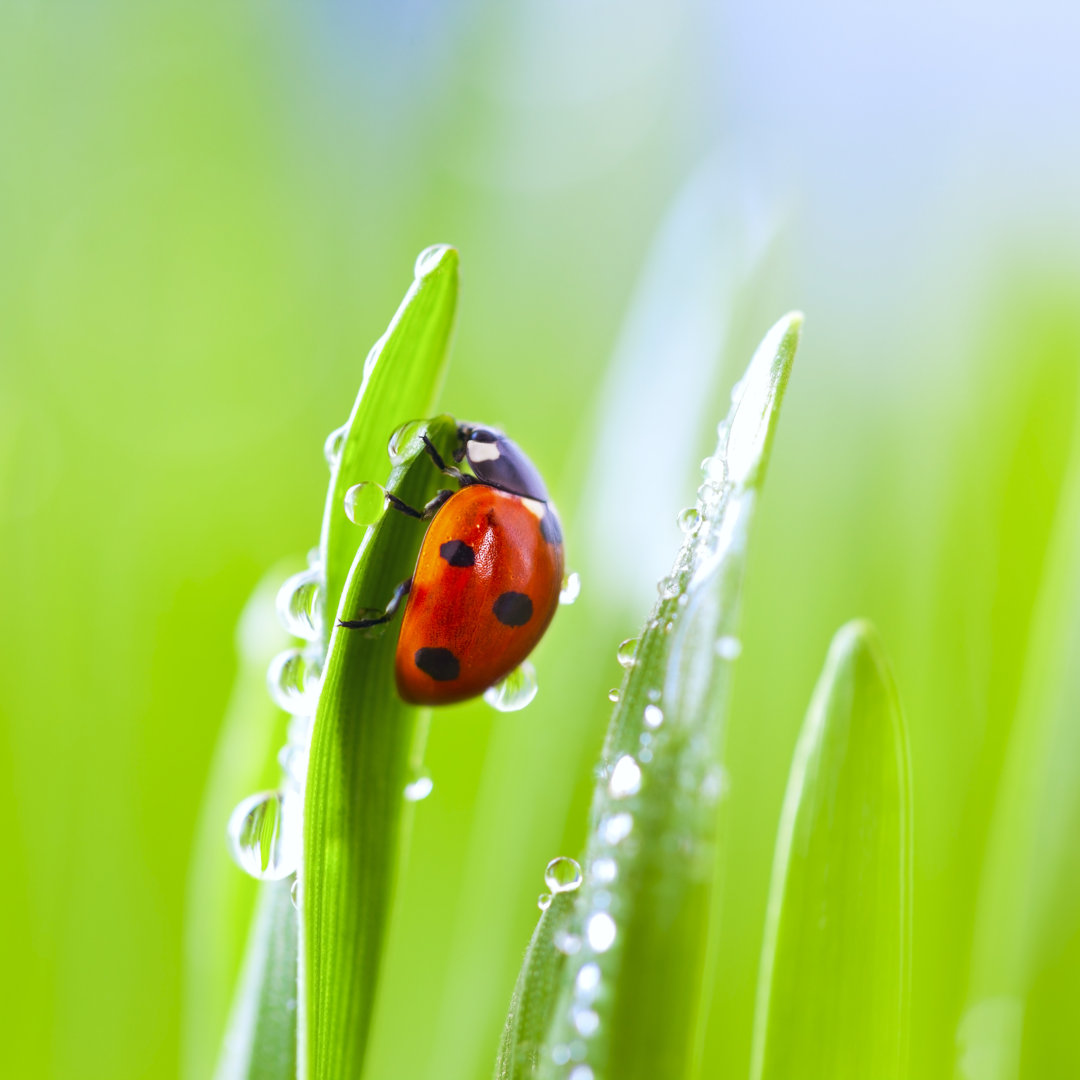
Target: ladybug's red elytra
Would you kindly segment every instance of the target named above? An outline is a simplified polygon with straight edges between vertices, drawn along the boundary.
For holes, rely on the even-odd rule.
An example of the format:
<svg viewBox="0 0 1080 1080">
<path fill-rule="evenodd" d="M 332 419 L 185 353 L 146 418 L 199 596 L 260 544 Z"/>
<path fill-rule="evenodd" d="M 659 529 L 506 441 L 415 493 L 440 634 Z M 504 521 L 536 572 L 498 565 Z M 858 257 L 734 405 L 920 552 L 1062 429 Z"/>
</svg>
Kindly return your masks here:
<svg viewBox="0 0 1080 1080">
<path fill-rule="evenodd" d="M 423 540 L 413 577 L 400 585 L 384 614 L 377 618 L 342 621 L 339 625 L 353 629 L 387 622 L 407 595 L 395 658 L 396 685 L 404 701 L 423 705 L 450 704 L 476 696 L 503 678 L 527 657 L 543 634 L 557 609 L 564 570 L 564 550 L 561 526 L 540 475 L 526 455 L 502 433 L 486 426 L 460 425 L 455 461 L 469 463 L 472 476 L 446 464 L 433 444 L 423 435 L 425 450 L 439 469 L 459 482 L 458 491 L 443 490 L 422 510 L 416 510 L 388 494 L 388 503 L 397 510 L 432 521 Z"/>
</svg>

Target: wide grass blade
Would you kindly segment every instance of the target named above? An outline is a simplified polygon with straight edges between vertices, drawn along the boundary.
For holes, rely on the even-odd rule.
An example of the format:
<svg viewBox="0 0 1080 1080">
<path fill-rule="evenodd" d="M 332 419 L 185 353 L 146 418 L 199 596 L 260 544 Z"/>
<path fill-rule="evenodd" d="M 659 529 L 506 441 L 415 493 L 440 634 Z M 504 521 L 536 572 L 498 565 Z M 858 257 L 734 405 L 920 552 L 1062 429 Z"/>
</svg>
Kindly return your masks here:
<svg viewBox="0 0 1080 1080">
<path fill-rule="evenodd" d="M 909 755 L 906 730 L 892 676 L 876 633 L 867 623 L 853 622 L 835 635 L 796 749 L 779 829 L 763 950 L 751 1080 L 837 1080 L 865 1078 L 897 1080 L 904 1075 L 909 1003 L 912 831 Z"/>
<path fill-rule="evenodd" d="M 731 663 L 738 650 L 736 630 L 747 535 L 801 329 L 802 316 L 791 313 L 773 327 L 755 353 L 708 465 L 697 505 L 681 519 L 687 537 L 636 648 L 609 729 L 591 811 L 583 878 L 572 913 L 553 933 L 567 960 L 560 977 L 552 1022 L 536 1071 L 541 1077 L 678 1079 L 688 1073 L 693 1056 L 715 855 L 717 806 L 723 787 L 719 749 Z"/>
<path fill-rule="evenodd" d="M 306 1080 L 334 1080 L 361 1076 L 394 882 L 410 758 L 418 731 L 417 710 L 401 702 L 394 682 L 395 631 L 386 626 L 366 631 L 335 627 L 331 636 L 313 732 L 305 802 L 303 861 L 299 877 L 302 902 L 300 1076 Z M 426 524 L 390 510 L 366 532 L 347 579 L 337 617 L 354 619 L 361 610 L 383 608 L 400 582 L 411 576 Z M 447 481 L 422 451 L 394 469 L 386 486 L 408 504 L 423 505 Z M 427 423 L 427 433 L 447 458 L 456 446 L 456 424 L 448 416 Z"/>
<path fill-rule="evenodd" d="M 1080 825 L 1080 462 L 1077 458 L 1062 502 L 1035 620 L 1018 713 L 1010 741 L 982 878 L 967 1009 L 958 1033 L 957 1075 L 964 1080 L 1007 1080 L 1080 1075 L 1080 1046 L 1073 1026 L 1080 1011 L 1080 865 L 1077 842 Z"/>
</svg>

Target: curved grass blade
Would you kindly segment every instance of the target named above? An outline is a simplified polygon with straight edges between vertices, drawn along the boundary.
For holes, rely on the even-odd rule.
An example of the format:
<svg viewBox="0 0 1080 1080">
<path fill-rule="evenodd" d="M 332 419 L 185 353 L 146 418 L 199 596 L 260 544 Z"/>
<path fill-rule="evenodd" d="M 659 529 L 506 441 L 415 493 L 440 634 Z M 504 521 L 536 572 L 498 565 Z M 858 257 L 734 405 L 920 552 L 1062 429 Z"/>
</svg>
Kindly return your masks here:
<svg viewBox="0 0 1080 1080">
<path fill-rule="evenodd" d="M 957 1076 L 963 1080 L 1010 1080 L 1080 1074 L 1080 1047 L 1073 1028 L 1080 1006 L 1080 867 L 1076 839 L 1080 826 L 1080 587 L 1080 460 L 1075 459 L 1042 587 L 1018 712 L 1007 755 L 981 883 L 967 1008 L 959 1030 Z"/>
<path fill-rule="evenodd" d="M 344 513 L 344 495 L 351 486 L 381 476 L 385 467 L 387 440 L 395 424 L 432 414 L 442 384 L 454 329 L 459 282 L 458 251 L 446 245 L 436 245 L 419 254 L 414 267 L 414 281 L 382 337 L 374 344 L 365 361 L 362 382 L 347 422 L 327 440 L 327 455 L 331 465 L 331 476 L 323 520 L 320 545 L 325 577 L 324 614 L 330 616 L 336 611 L 356 548 L 356 528 Z M 329 636 L 331 619 L 324 617 L 324 642 Z"/>
<path fill-rule="evenodd" d="M 260 583 L 243 611 L 237 630 L 238 671 L 207 783 L 195 841 L 186 902 L 182 1071 L 185 1080 L 206 1080 L 220 1055 L 230 1010 L 230 995 L 241 966 L 244 932 L 261 886 L 239 871 L 227 854 L 224 826 L 232 809 L 243 796 L 276 785 L 280 771 L 274 756 L 285 737 L 286 716 L 270 699 L 266 691 L 266 670 L 271 657 L 287 645 L 288 637 L 274 618 L 275 594 L 287 570 L 275 567 Z M 281 982 L 295 981 L 295 956 L 289 972 L 280 973 Z M 259 951 L 258 938 L 252 934 L 246 952 Z M 284 1062 L 280 1077 L 292 1075 Z M 265 1070 L 261 1075 L 268 1079 L 276 1074 Z M 233 1037 L 234 1046 L 242 1040 L 239 1035 Z"/>
<path fill-rule="evenodd" d="M 335 627 L 331 635 L 313 732 L 306 792 L 303 855 L 300 877 L 302 905 L 300 1076 L 306 1080 L 332 1080 L 361 1076 L 396 870 L 410 756 L 417 731 L 417 710 L 400 701 L 394 679 L 395 634 L 392 626 L 365 631 Z M 390 510 L 366 532 L 347 579 L 337 618 L 355 618 L 358 611 L 383 608 L 400 582 L 411 576 L 426 524 Z M 387 488 L 413 507 L 423 505 L 446 481 L 423 452 L 393 469 Z M 456 424 L 450 416 L 428 421 L 427 433 L 447 458 L 456 446 Z"/>
<path fill-rule="evenodd" d="M 797 1075 L 808 1080 L 856 1077 L 897 1080 L 904 1075 L 909 1005 L 912 830 L 908 740 L 895 685 L 876 632 L 867 623 L 853 622 L 837 631 L 807 715 L 793 761 L 778 835 L 762 959 L 751 1080 L 782 1080 Z"/>
<path fill-rule="evenodd" d="M 688 535 L 638 645 L 609 728 L 598 786 L 594 793 L 584 864 L 586 877 L 559 940 L 569 956 L 562 973 L 554 1015 L 537 1070 L 539 1076 L 630 1080 L 683 1077 L 691 1067 L 700 999 L 711 887 L 714 876 L 717 805 L 723 784 L 719 753 L 745 557 L 747 534 L 801 329 L 802 315 L 789 314 L 772 328 L 754 355 L 708 466 L 697 506 L 682 519 Z"/>
</svg>

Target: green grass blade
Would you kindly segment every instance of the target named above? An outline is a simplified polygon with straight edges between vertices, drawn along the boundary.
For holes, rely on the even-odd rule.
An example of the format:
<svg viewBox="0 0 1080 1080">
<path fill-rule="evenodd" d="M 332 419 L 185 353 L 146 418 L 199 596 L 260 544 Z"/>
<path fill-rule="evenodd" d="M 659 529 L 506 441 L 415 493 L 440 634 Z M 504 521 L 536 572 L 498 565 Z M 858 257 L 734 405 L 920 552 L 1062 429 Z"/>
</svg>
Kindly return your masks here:
<svg viewBox="0 0 1080 1080">
<path fill-rule="evenodd" d="M 1061 507 L 1036 615 L 1019 707 L 1007 754 L 981 883 L 967 1008 L 958 1033 L 957 1076 L 965 1080 L 1009 1080 L 1080 1075 L 1080 1048 L 1073 1027 L 1080 1008 L 1080 875 L 1076 838 L 1080 829 L 1080 599 L 1080 459 L 1076 459 Z"/>
<path fill-rule="evenodd" d="M 253 791 L 275 787 L 280 774 L 275 754 L 286 736 L 286 715 L 273 704 L 266 691 L 266 670 L 271 657 L 288 644 L 288 637 L 278 624 L 274 613 L 275 595 L 286 570 L 277 567 L 260 582 L 242 614 L 237 631 L 238 670 L 206 788 L 194 845 L 186 905 L 182 1064 L 181 1073 L 185 1080 L 206 1080 L 219 1057 L 230 1011 L 230 998 L 241 966 L 245 931 L 261 886 L 241 872 L 228 855 L 225 834 L 226 822 L 235 804 Z M 231 1038 L 235 1046 L 243 1040 L 239 1033 Z M 264 1072 L 266 1080 L 276 1074 Z M 276 1075 L 289 1076 L 288 1069 Z"/>
<path fill-rule="evenodd" d="M 696 507 L 685 520 L 688 536 L 637 647 L 635 664 L 627 672 L 607 735 L 600 778 L 594 794 L 584 863 L 585 878 L 561 940 L 568 955 L 538 1075 L 565 1077 L 568 1062 L 578 1062 L 576 1080 L 595 1076 L 625 1080 L 683 1077 L 691 1068 L 700 1000 L 711 887 L 714 876 L 717 803 L 722 787 L 719 752 L 744 565 L 747 534 L 802 325 L 800 314 L 781 318 L 761 343 L 737 392 Z"/>
<path fill-rule="evenodd" d="M 297 913 L 291 898 L 292 880 L 262 883 L 234 1012 L 230 1020 L 221 1061 L 215 1074 L 216 1080 L 292 1080 L 296 1075 L 297 1038 L 296 1034 L 298 929 Z"/>
<path fill-rule="evenodd" d="M 804 724 L 792 767 L 780 825 L 763 950 L 751 1080 L 875 1078 L 897 1080 L 904 1074 L 909 1002 L 911 853 L 911 797 L 906 730 L 892 676 L 876 633 L 865 623 L 853 622 L 836 633 Z"/>
<path fill-rule="evenodd" d="M 417 710 L 401 702 L 394 683 L 396 634 L 396 624 L 371 631 L 333 628 L 313 732 L 305 802 L 303 862 L 300 874 L 302 905 L 300 1076 L 308 1080 L 332 1080 L 361 1076 L 394 883 L 410 759 L 417 731 Z M 398 583 L 411 576 L 426 524 L 390 510 L 367 531 L 351 568 L 338 614 L 342 619 L 386 604 Z M 411 505 L 423 505 L 446 481 L 421 452 L 393 471 L 387 487 Z M 449 416 L 428 422 L 428 434 L 447 457 L 456 445 L 456 425 Z"/>
<path fill-rule="evenodd" d="M 567 955 L 555 945 L 555 937 L 572 912 L 572 897 L 566 892 L 554 894 L 547 909 L 543 912 L 528 946 L 514 992 L 503 1035 L 495 1072 L 495 1080 L 526 1080 L 534 1076 L 550 1025 Z"/>
<path fill-rule="evenodd" d="M 387 439 L 396 424 L 432 414 L 444 377 L 454 328 L 459 287 L 459 261 L 456 249 L 438 244 L 422 252 L 416 260 L 414 280 L 385 333 L 371 349 L 365 361 L 362 382 L 349 417 L 341 431 L 340 451 L 332 462 L 329 489 L 324 511 L 320 544 L 325 575 L 324 612 L 331 617 L 336 609 L 356 550 L 356 530 L 343 511 L 345 491 L 357 483 L 378 478 L 385 472 Z M 331 618 L 324 618 L 324 640 L 329 636 Z"/>
</svg>

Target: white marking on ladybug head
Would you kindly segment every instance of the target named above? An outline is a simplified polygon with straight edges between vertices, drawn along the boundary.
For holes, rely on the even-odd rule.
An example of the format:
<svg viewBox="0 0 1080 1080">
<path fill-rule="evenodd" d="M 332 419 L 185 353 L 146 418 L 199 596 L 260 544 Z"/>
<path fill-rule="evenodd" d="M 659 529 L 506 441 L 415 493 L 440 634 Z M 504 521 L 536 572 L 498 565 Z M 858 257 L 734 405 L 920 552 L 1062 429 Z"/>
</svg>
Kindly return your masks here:
<svg viewBox="0 0 1080 1080">
<path fill-rule="evenodd" d="M 522 498 L 521 500 L 526 509 L 535 516 L 538 520 L 542 520 L 547 511 L 547 507 L 545 503 L 541 501 L 528 498 Z"/>
<path fill-rule="evenodd" d="M 478 462 L 496 460 L 500 457 L 500 450 L 497 442 L 482 442 L 470 440 L 467 445 L 467 456 L 471 462 Z"/>
</svg>

